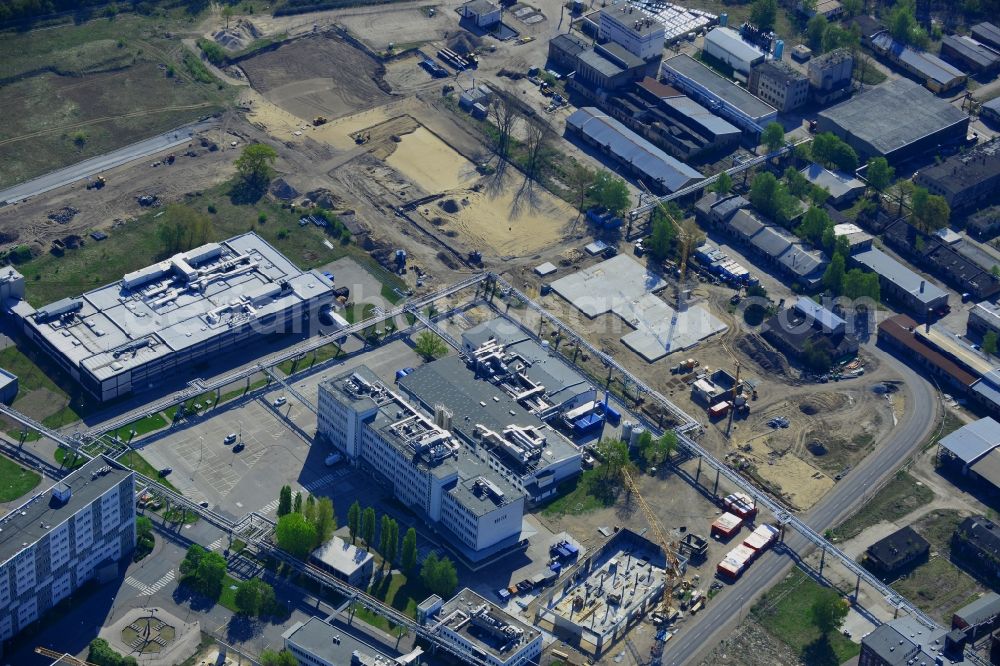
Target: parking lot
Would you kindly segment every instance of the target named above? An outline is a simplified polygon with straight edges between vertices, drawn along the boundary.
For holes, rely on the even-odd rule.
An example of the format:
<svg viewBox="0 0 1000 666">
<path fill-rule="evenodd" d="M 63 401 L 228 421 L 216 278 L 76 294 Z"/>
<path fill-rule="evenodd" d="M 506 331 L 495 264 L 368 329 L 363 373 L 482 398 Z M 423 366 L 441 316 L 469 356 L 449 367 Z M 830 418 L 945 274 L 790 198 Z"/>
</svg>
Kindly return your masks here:
<svg viewBox="0 0 1000 666">
<path fill-rule="evenodd" d="M 330 450 L 324 446 L 312 447 L 316 426 L 316 414 L 273 382 L 273 389 L 250 399 L 240 399 L 220 405 L 203 416 L 190 417 L 165 434 L 138 444 L 143 456 L 157 469 L 171 468 L 170 481 L 192 500 L 207 503 L 216 511 L 235 519 L 255 510 L 273 517 L 281 485 L 291 484 L 294 489 L 327 495 L 336 481 L 337 497 L 355 497 L 346 466 L 328 467 L 323 463 Z M 319 382 L 365 363 L 385 381 L 392 383 L 396 369 L 419 365 L 420 359 L 404 342 L 396 341 L 379 348 L 378 354 L 361 354 L 325 364 L 295 377 L 292 387 L 315 406 Z M 234 445 L 223 442 L 231 432 L 245 445 L 242 451 L 234 452 Z M 363 482 L 358 488 L 357 496 L 366 497 L 368 493 Z M 273 403 L 282 395 L 288 401 L 278 408 Z M 338 515 L 346 516 L 347 505 L 337 507 Z"/>
</svg>

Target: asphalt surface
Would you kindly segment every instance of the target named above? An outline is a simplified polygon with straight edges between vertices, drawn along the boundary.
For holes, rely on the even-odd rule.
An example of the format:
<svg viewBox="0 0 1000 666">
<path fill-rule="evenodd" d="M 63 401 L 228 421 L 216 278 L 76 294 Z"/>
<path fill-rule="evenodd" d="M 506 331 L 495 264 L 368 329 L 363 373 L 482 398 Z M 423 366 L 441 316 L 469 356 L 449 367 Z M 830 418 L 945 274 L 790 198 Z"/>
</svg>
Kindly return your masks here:
<svg viewBox="0 0 1000 666">
<path fill-rule="evenodd" d="M 900 374 L 908 391 L 904 412 L 892 434 L 843 479 L 802 518 L 819 534 L 834 526 L 870 498 L 870 491 L 884 478 L 893 472 L 924 442 L 936 423 L 939 403 L 934 387 L 925 379 L 894 357 L 868 344 L 868 351 L 877 354 L 880 361 Z M 750 567 L 737 583 L 716 596 L 706 609 L 688 621 L 665 646 L 662 663 L 673 665 L 698 663 L 726 634 L 731 633 L 758 596 L 776 583 L 794 563 L 793 555 L 772 552 Z M 799 558 L 805 557 L 814 547 L 805 537 L 790 531 L 785 538 L 785 547 Z"/>
<path fill-rule="evenodd" d="M 190 141 L 192 136 L 215 125 L 217 121 L 211 119 L 193 123 L 84 161 L 25 182 L 0 192 L 0 202 L 15 203 L 36 195 L 91 177 L 105 171 Z"/>
</svg>

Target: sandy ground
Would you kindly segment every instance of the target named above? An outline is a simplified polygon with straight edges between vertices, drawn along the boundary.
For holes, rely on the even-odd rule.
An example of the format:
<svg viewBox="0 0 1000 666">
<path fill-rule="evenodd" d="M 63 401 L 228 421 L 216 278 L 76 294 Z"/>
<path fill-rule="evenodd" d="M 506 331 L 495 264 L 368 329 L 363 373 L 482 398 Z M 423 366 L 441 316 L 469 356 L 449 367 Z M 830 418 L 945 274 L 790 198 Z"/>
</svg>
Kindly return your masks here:
<svg viewBox="0 0 1000 666">
<path fill-rule="evenodd" d="M 401 172 L 422 189 L 429 192 L 440 192 L 455 189 L 471 183 L 477 177 L 475 166 L 424 127 L 419 127 L 413 132 L 404 136 L 385 162 Z"/>
<path fill-rule="evenodd" d="M 756 463 L 757 473 L 767 481 L 782 489 L 784 496 L 791 505 L 801 510 L 807 509 L 817 502 L 834 484 L 834 480 L 802 459 L 788 452 L 779 453 L 783 448 L 780 435 L 754 440 L 748 444 L 752 450 L 748 452 L 743 448 L 741 452 Z"/>
</svg>

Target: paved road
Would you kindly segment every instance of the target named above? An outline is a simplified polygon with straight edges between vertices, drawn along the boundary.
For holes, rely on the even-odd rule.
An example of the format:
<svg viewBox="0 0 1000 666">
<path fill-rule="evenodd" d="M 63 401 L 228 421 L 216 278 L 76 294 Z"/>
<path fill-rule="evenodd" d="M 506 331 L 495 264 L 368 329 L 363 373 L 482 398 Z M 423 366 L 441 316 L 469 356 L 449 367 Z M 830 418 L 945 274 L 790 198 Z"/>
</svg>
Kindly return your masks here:
<svg viewBox="0 0 1000 666">
<path fill-rule="evenodd" d="M 870 490 L 891 473 L 917 448 L 924 442 L 936 423 L 939 403 L 934 386 L 895 358 L 868 345 L 868 351 L 877 354 L 880 361 L 901 375 L 909 393 L 903 416 L 889 438 L 876 448 L 856 469 L 852 471 L 802 518 L 819 534 L 835 525 L 870 497 Z M 673 665 L 697 663 L 726 635 L 734 630 L 745 611 L 749 609 L 758 595 L 774 585 L 793 563 L 791 556 L 777 556 L 773 553 L 762 558 L 745 573 L 738 583 L 717 596 L 703 612 L 688 621 L 665 647 L 663 663 Z M 785 541 L 787 548 L 803 557 L 813 548 L 806 539 L 797 533 L 789 532 Z"/>
<path fill-rule="evenodd" d="M 144 140 L 50 173 L 7 189 L 0 192 L 0 202 L 15 203 L 25 199 L 92 176 L 127 163 L 188 142 L 193 135 L 217 125 L 217 121 L 211 119 L 190 124 L 151 138 Z"/>
</svg>

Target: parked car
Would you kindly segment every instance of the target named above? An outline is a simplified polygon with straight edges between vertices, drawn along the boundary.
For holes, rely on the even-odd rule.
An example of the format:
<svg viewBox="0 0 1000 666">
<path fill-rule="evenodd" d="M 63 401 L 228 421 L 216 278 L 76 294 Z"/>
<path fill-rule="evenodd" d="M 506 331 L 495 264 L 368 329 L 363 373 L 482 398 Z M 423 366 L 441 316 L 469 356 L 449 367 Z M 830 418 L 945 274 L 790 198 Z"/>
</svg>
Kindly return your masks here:
<svg viewBox="0 0 1000 666">
<path fill-rule="evenodd" d="M 158 473 L 160 477 L 165 477 L 171 474 L 173 470 L 169 467 L 165 467 L 167 468 L 160 469 Z"/>
<path fill-rule="evenodd" d="M 234 453 L 238 453 L 245 449 L 245 444 L 241 442 L 235 445 L 232 449 Z"/>
<path fill-rule="evenodd" d="M 280 407 L 287 403 L 287 398 L 284 396 L 279 396 L 273 403 L 274 407 Z"/>
<path fill-rule="evenodd" d="M 236 442 L 237 438 L 237 433 L 231 433 L 226 436 L 224 440 L 224 444 L 228 445 Z"/>
</svg>

